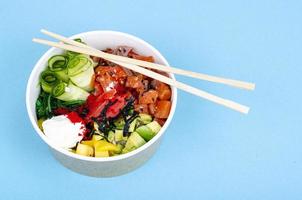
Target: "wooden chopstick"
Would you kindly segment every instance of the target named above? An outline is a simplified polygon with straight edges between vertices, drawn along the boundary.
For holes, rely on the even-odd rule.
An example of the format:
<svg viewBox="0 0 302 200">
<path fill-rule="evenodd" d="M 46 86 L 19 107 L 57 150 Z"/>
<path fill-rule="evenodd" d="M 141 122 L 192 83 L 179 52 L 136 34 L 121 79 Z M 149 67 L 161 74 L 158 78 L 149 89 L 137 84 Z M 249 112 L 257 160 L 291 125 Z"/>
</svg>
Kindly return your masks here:
<svg viewBox="0 0 302 200">
<path fill-rule="evenodd" d="M 102 53 L 102 58 L 107 59 L 118 61 L 125 63 L 137 65 L 149 68 L 167 72 L 173 73 L 190 77 L 194 78 L 208 81 L 227 85 L 243 89 L 250 90 L 254 90 L 255 88 L 255 84 L 236 80 L 219 77 L 200 73 L 198 73 L 177 68 L 175 68 L 158 64 L 139 60 L 121 56 L 111 54 L 103 52 Z M 41 32 L 47 35 L 67 43 L 77 46 L 84 47 L 88 45 L 83 44 L 67 38 L 58 34 L 54 33 L 44 29 L 41 29 Z"/>
<path fill-rule="evenodd" d="M 222 98 L 209 93 L 198 89 L 183 83 L 179 82 L 167 77 L 147 69 L 134 65 L 126 63 L 116 61 L 112 61 L 115 63 L 131 70 L 135 71 L 144 75 L 160 81 L 177 88 L 195 95 L 211 101 L 224 106 L 240 112 L 246 114 L 249 112 L 249 107 L 239 104 L 233 101 Z M 55 42 L 39 39 L 34 38 L 33 40 L 34 42 L 63 49 L 76 52 L 94 56 L 101 57 L 103 52 L 99 50 L 95 49 L 91 47 L 87 48 L 70 45 L 62 43 Z M 108 59 L 111 61 L 113 60 Z"/>
</svg>

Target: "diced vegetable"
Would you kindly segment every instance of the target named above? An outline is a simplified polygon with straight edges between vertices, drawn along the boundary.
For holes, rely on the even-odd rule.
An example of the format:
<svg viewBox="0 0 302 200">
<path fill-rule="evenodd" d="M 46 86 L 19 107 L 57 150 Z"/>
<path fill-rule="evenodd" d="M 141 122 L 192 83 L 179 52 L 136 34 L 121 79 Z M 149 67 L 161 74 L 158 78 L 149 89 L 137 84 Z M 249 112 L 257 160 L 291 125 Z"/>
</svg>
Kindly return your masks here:
<svg viewBox="0 0 302 200">
<path fill-rule="evenodd" d="M 157 134 L 161 128 L 161 127 L 157 121 L 152 121 L 152 122 L 146 125 L 146 126 L 152 130 L 155 134 Z"/>
<path fill-rule="evenodd" d="M 123 118 L 121 118 L 117 119 L 114 123 L 114 124 L 118 130 L 119 129 L 122 130 L 124 128 L 125 122 Z"/>
<path fill-rule="evenodd" d="M 133 132 L 128 139 L 127 142 L 123 151 L 131 151 L 140 147 L 146 143 L 146 142 L 137 132 Z"/>
<path fill-rule="evenodd" d="M 140 112 L 138 120 L 143 124 L 147 124 L 151 122 L 152 120 L 152 116 L 147 114 L 141 113 Z"/>
<path fill-rule="evenodd" d="M 161 128 L 161 126 L 157 123 L 159 122 L 154 121 L 146 125 L 138 127 L 135 131 L 142 137 L 147 141 L 148 141 L 154 137 L 159 131 Z"/>
<path fill-rule="evenodd" d="M 137 128 L 136 131 L 139 135 L 147 141 L 148 141 L 154 137 L 155 135 L 155 134 L 149 127 L 145 126 L 141 126 Z"/>
<path fill-rule="evenodd" d="M 129 130 L 127 131 L 131 132 L 135 132 L 134 131 L 136 127 L 137 122 L 137 118 L 136 118 L 130 123 Z"/>
<path fill-rule="evenodd" d="M 109 131 L 108 136 L 109 137 L 107 137 L 109 142 L 114 143 L 115 134 L 114 136 L 115 133 L 112 131 Z"/>
</svg>

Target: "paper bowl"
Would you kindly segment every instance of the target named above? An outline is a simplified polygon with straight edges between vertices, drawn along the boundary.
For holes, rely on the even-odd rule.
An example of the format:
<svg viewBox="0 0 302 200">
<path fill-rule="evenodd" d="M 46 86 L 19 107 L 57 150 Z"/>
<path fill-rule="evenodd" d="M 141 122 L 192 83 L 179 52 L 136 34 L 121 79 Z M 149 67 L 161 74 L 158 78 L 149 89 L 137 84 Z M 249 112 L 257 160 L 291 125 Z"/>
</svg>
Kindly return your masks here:
<svg viewBox="0 0 302 200">
<path fill-rule="evenodd" d="M 74 171 L 88 176 L 99 177 L 109 177 L 121 175 L 129 172 L 137 168 L 151 158 L 159 146 L 163 135 L 171 121 L 175 111 L 177 99 L 177 92 L 176 88 L 172 87 L 172 105 L 170 114 L 165 124 L 154 138 L 141 147 L 131 152 L 125 154 L 112 157 L 104 158 L 87 157 L 76 154 L 57 146 L 50 141 L 38 127 L 35 109 L 35 103 L 40 91 L 39 82 L 39 74 L 46 68 L 48 59 L 53 55 L 62 53 L 62 49 L 51 48 L 42 56 L 36 64 L 31 73 L 28 81 L 26 95 L 26 104 L 29 117 L 32 124 L 35 130 L 44 142 L 49 146 L 52 153 L 59 162 L 66 167 Z M 165 65 L 169 65 L 166 59 L 161 55 L 159 51 L 143 40 L 131 35 L 124 33 L 112 31 L 93 31 L 78 34 L 71 37 L 72 38 L 81 38 L 89 45 L 99 49 L 104 49 L 109 47 L 113 48 L 120 45 L 125 45 L 134 47 L 137 52 L 144 55 L 152 55 L 157 63 Z M 175 79 L 172 73 L 168 75 L 172 78 Z"/>
</svg>

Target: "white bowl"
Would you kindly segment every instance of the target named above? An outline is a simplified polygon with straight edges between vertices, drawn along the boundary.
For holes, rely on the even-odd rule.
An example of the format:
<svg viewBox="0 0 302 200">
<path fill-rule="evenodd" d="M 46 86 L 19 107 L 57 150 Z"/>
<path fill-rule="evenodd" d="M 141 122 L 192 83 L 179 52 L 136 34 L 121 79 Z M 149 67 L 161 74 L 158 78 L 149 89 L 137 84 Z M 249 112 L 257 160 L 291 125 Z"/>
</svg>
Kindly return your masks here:
<svg viewBox="0 0 302 200">
<path fill-rule="evenodd" d="M 105 158 L 98 158 L 81 156 L 59 147 L 52 143 L 38 127 L 35 109 L 35 102 L 40 92 L 39 81 L 39 74 L 46 68 L 48 59 L 53 55 L 62 53 L 62 49 L 51 48 L 38 61 L 32 71 L 27 85 L 26 98 L 26 104 L 29 117 L 34 128 L 39 135 L 50 148 L 55 158 L 66 167 L 74 171 L 85 175 L 97 177 L 109 177 L 121 175 L 131 171 L 137 168 L 147 161 L 155 152 L 159 146 L 163 134 L 169 125 L 171 121 L 175 111 L 177 99 L 177 91 L 175 87 L 172 87 L 172 105 L 170 114 L 165 124 L 154 138 L 141 147 L 131 152 L 121 155 Z M 165 65 L 169 65 L 166 59 L 161 55 L 159 51 L 143 40 L 131 35 L 124 33 L 112 31 L 94 31 L 77 34 L 70 38 L 81 38 L 89 45 L 100 49 L 104 49 L 109 47 L 113 48 L 120 45 L 126 45 L 132 47 L 134 47 L 137 52 L 144 55 L 152 55 L 157 63 Z M 173 74 L 169 74 L 171 78 L 175 79 Z"/>
</svg>

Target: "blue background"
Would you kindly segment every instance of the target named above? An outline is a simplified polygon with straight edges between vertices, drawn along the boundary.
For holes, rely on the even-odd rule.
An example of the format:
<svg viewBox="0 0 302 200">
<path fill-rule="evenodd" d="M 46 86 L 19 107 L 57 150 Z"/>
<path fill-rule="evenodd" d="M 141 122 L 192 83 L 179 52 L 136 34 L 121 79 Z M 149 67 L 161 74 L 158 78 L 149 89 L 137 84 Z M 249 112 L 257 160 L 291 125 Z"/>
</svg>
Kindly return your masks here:
<svg viewBox="0 0 302 200">
<path fill-rule="evenodd" d="M 1 199 L 170 199 L 302 199 L 302 125 L 301 115 L 302 35 L 302 1 L 286 0 L 263 0 L 245 1 L 239 0 L 217 1 L 159 1 L 64 1 L 55 0 L 41 1 L 10 1 L 0 1 L 0 43 L 1 91 L 0 106 L 1 132 L 0 191 Z M 53 159 L 47 147 L 34 131 L 27 116 L 25 104 L 25 90 L 28 77 L 37 60 L 49 48 L 31 42 L 32 37 L 43 37 L 39 31 L 42 27 L 68 36 L 76 33 L 99 29 L 116 30 L 136 35 L 154 45 L 167 59 L 172 65 L 190 70 L 255 82 L 258 86 L 254 92 L 250 92 L 182 77 L 178 79 L 218 95 L 235 100 L 252 107 L 250 115 L 243 115 L 180 91 L 178 104 L 174 119 L 166 133 L 160 149 L 149 162 L 134 172 L 118 177 L 105 179 L 82 176 L 66 169 Z"/>
</svg>

